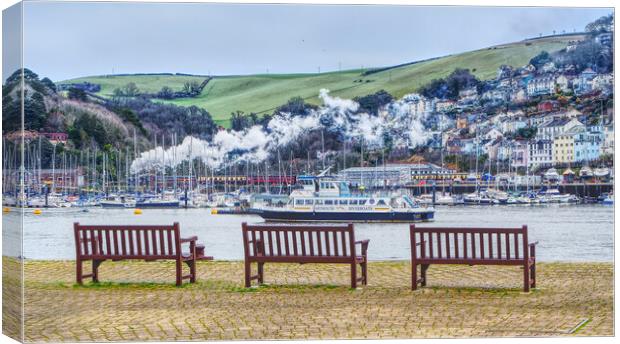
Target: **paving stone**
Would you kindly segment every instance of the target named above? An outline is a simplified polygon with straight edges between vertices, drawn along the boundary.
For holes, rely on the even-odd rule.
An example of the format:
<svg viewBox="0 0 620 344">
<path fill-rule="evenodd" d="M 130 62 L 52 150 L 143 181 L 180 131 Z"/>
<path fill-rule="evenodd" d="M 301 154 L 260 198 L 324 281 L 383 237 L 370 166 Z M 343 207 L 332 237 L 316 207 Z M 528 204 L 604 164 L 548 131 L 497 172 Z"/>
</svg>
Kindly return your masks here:
<svg viewBox="0 0 620 344">
<path fill-rule="evenodd" d="M 174 262 L 104 262 L 100 268 L 100 284 L 74 285 L 75 264 L 71 261 L 28 261 L 24 264 L 25 286 L 25 335 L 28 342 L 74 341 L 133 341 L 280 339 L 413 338 L 505 337 L 512 336 L 613 336 L 613 265 L 608 263 L 537 263 L 538 288 L 529 293 L 522 293 L 522 271 L 517 267 L 475 266 L 431 266 L 428 271 L 428 286 L 415 292 L 410 290 L 410 264 L 406 262 L 373 262 L 369 264 L 369 285 L 357 290 L 349 290 L 349 266 L 309 264 L 265 264 L 266 286 L 243 289 L 243 262 L 214 261 L 198 263 L 198 283 L 174 287 Z M 586 318 L 588 323 L 573 335 L 568 332 Z"/>
</svg>

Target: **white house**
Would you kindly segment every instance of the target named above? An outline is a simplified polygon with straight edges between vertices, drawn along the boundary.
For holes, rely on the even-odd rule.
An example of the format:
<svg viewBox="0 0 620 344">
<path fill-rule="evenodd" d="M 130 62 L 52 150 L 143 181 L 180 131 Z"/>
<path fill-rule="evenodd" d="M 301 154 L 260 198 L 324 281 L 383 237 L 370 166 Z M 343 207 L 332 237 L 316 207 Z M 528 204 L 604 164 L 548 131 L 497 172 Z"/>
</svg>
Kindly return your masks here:
<svg viewBox="0 0 620 344">
<path fill-rule="evenodd" d="M 589 93 L 592 89 L 592 81 L 598 74 L 591 69 L 587 67 L 572 84 L 577 94 L 584 94 Z"/>
<path fill-rule="evenodd" d="M 570 91 L 571 89 L 571 79 L 565 75 L 561 74 L 563 75 L 559 75 L 555 80 L 555 83 L 558 88 L 563 92 L 565 93 Z"/>
<path fill-rule="evenodd" d="M 603 141 L 600 147 L 600 153 L 603 154 L 609 154 L 613 155 L 614 153 L 614 129 L 613 125 L 609 125 L 611 126 L 607 126 L 603 127 Z"/>
<path fill-rule="evenodd" d="M 555 92 L 555 77 L 552 75 L 544 75 L 542 76 L 536 77 L 530 80 L 527 84 L 527 95 L 531 97 L 535 96 L 551 94 Z"/>
<path fill-rule="evenodd" d="M 599 90 L 603 91 L 608 90 L 612 90 L 613 88 L 613 74 L 599 74 L 593 78 L 591 84 L 592 90 Z"/>
<path fill-rule="evenodd" d="M 529 159 L 528 163 L 530 168 L 537 167 L 544 167 L 553 165 L 553 140 L 547 139 L 539 139 L 528 142 L 528 147 Z"/>
<path fill-rule="evenodd" d="M 572 129 L 576 127 L 583 127 L 585 130 L 585 126 L 575 118 L 558 117 L 554 117 L 548 121 L 537 127 L 537 139 L 548 139 L 552 140 L 555 136 L 564 132 Z"/>
</svg>

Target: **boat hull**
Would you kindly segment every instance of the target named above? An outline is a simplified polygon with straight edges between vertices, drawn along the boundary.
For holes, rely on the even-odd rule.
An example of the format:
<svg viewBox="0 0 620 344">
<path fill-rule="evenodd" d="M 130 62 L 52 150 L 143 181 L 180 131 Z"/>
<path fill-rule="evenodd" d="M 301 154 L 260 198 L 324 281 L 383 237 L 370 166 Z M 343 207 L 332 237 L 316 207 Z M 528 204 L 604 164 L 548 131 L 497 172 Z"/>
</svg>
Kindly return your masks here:
<svg viewBox="0 0 620 344">
<path fill-rule="evenodd" d="M 148 202 L 137 202 L 135 206 L 137 208 L 179 208 L 181 202 L 177 201 L 172 201 L 170 202 L 152 202 L 154 203 Z"/>
<path fill-rule="evenodd" d="M 371 213 L 353 212 L 304 212 L 290 211 L 270 210 L 266 209 L 256 213 L 269 222 L 422 222 L 433 221 L 434 217 L 434 211 L 410 212 L 375 212 Z"/>
</svg>

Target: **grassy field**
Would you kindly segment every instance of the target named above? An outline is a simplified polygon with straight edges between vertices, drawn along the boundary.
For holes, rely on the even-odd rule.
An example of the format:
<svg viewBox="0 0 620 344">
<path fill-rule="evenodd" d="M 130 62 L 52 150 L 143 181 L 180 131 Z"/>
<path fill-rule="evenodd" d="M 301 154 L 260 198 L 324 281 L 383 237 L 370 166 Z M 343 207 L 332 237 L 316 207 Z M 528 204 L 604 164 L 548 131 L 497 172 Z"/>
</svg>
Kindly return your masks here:
<svg viewBox="0 0 620 344">
<path fill-rule="evenodd" d="M 206 77 L 195 76 L 175 75 L 167 75 L 161 74 L 159 75 L 123 75 L 95 76 L 83 77 L 60 82 L 61 83 L 73 83 L 88 82 L 101 85 L 101 90 L 98 94 L 105 97 L 112 96 L 114 89 L 123 87 L 130 82 L 134 82 L 141 91 L 151 93 L 158 92 L 164 86 L 170 87 L 175 91 L 181 90 L 185 82 L 192 81 L 202 82 Z"/>
<path fill-rule="evenodd" d="M 321 88 L 329 89 L 334 96 L 349 98 L 365 95 L 384 89 L 398 98 L 408 93 L 414 92 L 432 80 L 446 76 L 456 68 L 468 68 L 480 79 L 494 79 L 498 67 L 503 64 L 515 66 L 523 66 L 534 56 L 544 50 L 552 52 L 564 48 L 569 40 L 574 40 L 576 36 L 558 36 L 523 42 L 501 45 L 404 66 L 365 76 L 361 76 L 361 70 L 354 70 L 314 74 L 291 74 L 236 76 L 217 76 L 209 83 L 198 97 L 173 100 L 169 103 L 185 106 L 195 105 L 207 109 L 218 123 L 227 125 L 231 112 L 238 110 L 246 112 L 269 113 L 292 97 L 299 96 L 314 104 L 319 104 L 318 93 Z M 196 80 L 197 77 L 165 76 L 138 76 L 100 77 L 89 77 L 71 80 L 66 82 L 85 81 L 102 84 L 101 95 L 108 96 L 114 88 L 125 85 L 129 81 L 135 82 L 141 90 L 157 91 L 164 85 L 179 89 L 186 80 Z"/>
</svg>

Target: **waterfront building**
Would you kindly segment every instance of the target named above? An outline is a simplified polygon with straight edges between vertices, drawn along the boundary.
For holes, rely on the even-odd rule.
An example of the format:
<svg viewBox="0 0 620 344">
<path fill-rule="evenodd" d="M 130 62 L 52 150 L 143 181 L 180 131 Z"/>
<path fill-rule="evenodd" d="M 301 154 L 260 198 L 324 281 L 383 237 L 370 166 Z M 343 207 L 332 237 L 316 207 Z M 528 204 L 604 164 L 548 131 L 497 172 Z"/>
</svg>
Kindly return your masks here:
<svg viewBox="0 0 620 344">
<path fill-rule="evenodd" d="M 603 127 L 603 141 L 600 147 L 600 154 L 609 154 L 613 155 L 614 153 L 614 129 L 613 125 L 611 125 Z"/>
<path fill-rule="evenodd" d="M 365 188 L 403 186 L 420 180 L 437 179 L 453 179 L 458 175 L 455 170 L 445 168 L 429 163 L 421 163 L 417 164 L 386 164 L 385 166 L 367 167 L 354 167 L 345 169 L 339 172 L 338 177 L 353 187 L 357 187 L 364 186 Z"/>
<path fill-rule="evenodd" d="M 532 141 L 528 143 L 529 159 L 528 163 L 529 163 L 530 168 L 541 167 L 547 167 L 553 165 L 553 140 L 540 138 Z"/>
<path fill-rule="evenodd" d="M 603 141 L 603 135 L 601 132 L 593 131 L 588 131 L 578 128 L 577 128 L 558 135 L 554 140 L 554 164 L 560 164 L 581 163 L 595 160 L 599 158 L 601 144 Z"/>
</svg>

